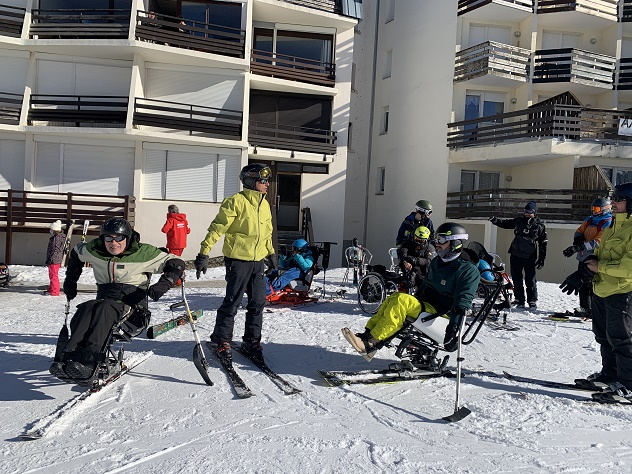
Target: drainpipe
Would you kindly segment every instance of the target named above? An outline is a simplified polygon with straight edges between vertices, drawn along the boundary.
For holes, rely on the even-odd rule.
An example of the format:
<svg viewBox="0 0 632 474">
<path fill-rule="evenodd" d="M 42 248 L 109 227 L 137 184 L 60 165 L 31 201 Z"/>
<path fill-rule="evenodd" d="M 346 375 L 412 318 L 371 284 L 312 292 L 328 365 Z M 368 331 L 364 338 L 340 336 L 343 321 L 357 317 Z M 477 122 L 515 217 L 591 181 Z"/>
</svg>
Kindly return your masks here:
<svg viewBox="0 0 632 474">
<path fill-rule="evenodd" d="M 378 56 L 378 42 L 380 5 L 381 1 L 377 0 L 375 16 L 374 48 L 371 92 L 369 129 L 368 142 L 369 144 L 367 156 L 367 172 L 365 192 L 365 209 L 363 242 L 366 244 L 366 240 L 368 233 L 368 214 L 369 200 L 370 178 L 370 168 L 372 152 L 372 143 L 374 115 L 375 92 L 376 84 L 377 54 Z"/>
</svg>

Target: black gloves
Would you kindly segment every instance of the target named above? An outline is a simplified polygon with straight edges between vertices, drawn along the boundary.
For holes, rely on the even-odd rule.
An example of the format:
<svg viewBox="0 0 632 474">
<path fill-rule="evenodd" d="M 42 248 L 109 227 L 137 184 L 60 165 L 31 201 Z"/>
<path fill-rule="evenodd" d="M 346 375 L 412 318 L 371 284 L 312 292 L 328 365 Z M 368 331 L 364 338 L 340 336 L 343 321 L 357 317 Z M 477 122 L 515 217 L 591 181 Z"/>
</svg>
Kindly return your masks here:
<svg viewBox="0 0 632 474">
<path fill-rule="evenodd" d="M 208 255 L 198 254 L 194 262 L 194 265 L 196 269 L 196 278 L 199 279 L 201 273 L 206 274 L 208 267 L 209 258 Z"/>
<path fill-rule="evenodd" d="M 276 254 L 272 254 L 268 256 L 268 258 L 270 263 L 270 267 L 274 270 L 279 270 L 279 266 L 278 257 Z"/>
<path fill-rule="evenodd" d="M 570 246 L 563 250 L 563 255 L 566 257 L 571 257 L 574 253 L 579 252 L 585 249 L 585 246 L 582 244 L 578 244 L 576 245 Z"/>
<path fill-rule="evenodd" d="M 448 352 L 454 352 L 458 347 L 459 338 L 458 335 L 462 321 L 465 316 L 465 310 L 462 308 L 455 308 L 448 313 L 450 321 L 446 329 L 443 345 L 445 350 Z"/>
<path fill-rule="evenodd" d="M 585 238 L 583 235 L 579 235 L 575 237 L 573 241 L 573 246 L 578 246 L 584 243 L 585 242 Z"/>
<path fill-rule="evenodd" d="M 536 262 L 536 269 L 540 269 L 543 268 L 545 260 L 545 257 L 540 257 Z"/>
<path fill-rule="evenodd" d="M 70 301 L 76 297 L 77 295 L 77 285 L 76 281 L 72 282 L 67 279 L 65 279 L 63 285 L 63 290 L 65 294 L 68 301 Z"/>
<path fill-rule="evenodd" d="M 559 288 L 565 293 L 569 295 L 575 294 L 579 294 L 579 289 L 586 283 L 591 281 L 595 274 L 588 269 L 586 265 L 582 265 L 582 268 L 574 272 L 565 279 L 563 283 L 559 285 Z"/>
<path fill-rule="evenodd" d="M 133 308 L 135 308 L 137 305 L 145 300 L 148 294 L 143 290 L 138 287 L 135 291 L 122 297 L 121 301 L 125 304 Z"/>
<path fill-rule="evenodd" d="M 496 225 L 498 223 L 499 219 L 497 217 L 493 216 L 488 219 L 492 224 Z"/>
<path fill-rule="evenodd" d="M 174 284 L 178 279 L 174 279 L 167 274 L 163 274 L 157 282 L 149 287 L 147 293 L 150 298 L 154 301 L 156 301 L 166 293 Z"/>
</svg>

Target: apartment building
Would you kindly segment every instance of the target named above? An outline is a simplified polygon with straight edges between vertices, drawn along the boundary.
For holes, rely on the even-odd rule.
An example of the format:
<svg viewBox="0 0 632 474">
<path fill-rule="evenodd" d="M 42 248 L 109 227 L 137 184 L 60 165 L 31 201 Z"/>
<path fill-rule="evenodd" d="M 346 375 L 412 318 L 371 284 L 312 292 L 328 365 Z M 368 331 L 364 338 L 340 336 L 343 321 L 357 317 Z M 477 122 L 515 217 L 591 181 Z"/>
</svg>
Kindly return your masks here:
<svg viewBox="0 0 632 474">
<path fill-rule="evenodd" d="M 13 216 L 12 229 L 24 231 L 7 243 L 6 209 L 9 190 L 23 190 L 31 199 L 55 196 L 87 195 L 100 204 L 116 197 L 124 198 L 122 212 L 130 216 L 145 242 L 163 246 L 166 238 L 160 232 L 169 204 L 174 203 L 186 214 L 192 230 L 184 257 L 192 260 L 223 198 L 240 190 L 239 171 L 246 163 L 266 163 L 273 169 L 275 178 L 268 197 L 274 207 L 277 229 L 300 233 L 304 208 L 310 209 L 314 240 L 342 242 L 343 232 L 348 123 L 354 28 L 361 13 L 361 0 L 4 0 L 0 6 L 0 203 L 6 214 L 0 217 L 0 260 L 9 247 L 14 264 L 42 264 L 46 245 L 46 220 L 19 228 L 20 220 Z M 340 261 L 341 245 L 334 249 L 333 261 Z M 221 243 L 210 254 L 221 255 Z"/>
<path fill-rule="evenodd" d="M 557 282 L 576 269 L 576 260 L 563 258 L 560 251 L 572 242 L 572 232 L 590 212 L 590 202 L 618 183 L 632 180 L 632 142 L 626 120 L 632 117 L 632 0 L 579 0 L 572 2 L 548 0 L 377 0 L 364 2 L 364 19 L 375 18 L 373 55 L 355 54 L 356 69 L 373 63 L 374 79 L 370 119 L 351 113 L 354 133 L 362 127 L 371 134 L 368 165 L 365 243 L 384 262 L 401 222 L 419 199 L 429 199 L 434 205 L 433 221 L 436 225 L 447 220 L 458 221 L 467 228 L 471 236 L 508 261 L 507 251 L 514 233 L 491 226 L 488 216 L 512 217 L 520 214 L 525 201 L 536 200 L 549 234 L 548 261 L 538 278 Z M 371 30 L 363 19 L 358 26 L 359 31 Z"/>
</svg>

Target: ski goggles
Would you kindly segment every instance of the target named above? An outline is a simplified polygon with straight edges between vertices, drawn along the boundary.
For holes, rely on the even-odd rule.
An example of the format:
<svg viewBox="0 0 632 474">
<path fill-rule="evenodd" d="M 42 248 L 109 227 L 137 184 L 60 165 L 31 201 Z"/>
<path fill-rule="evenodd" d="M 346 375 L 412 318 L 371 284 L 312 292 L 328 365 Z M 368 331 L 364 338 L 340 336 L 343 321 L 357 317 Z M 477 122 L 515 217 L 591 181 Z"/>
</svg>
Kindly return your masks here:
<svg viewBox="0 0 632 474">
<path fill-rule="evenodd" d="M 268 182 L 271 176 L 272 172 L 270 168 L 269 167 L 265 167 L 258 171 L 249 171 L 243 174 L 244 177 L 253 178 L 254 178 L 259 181 L 263 181 Z"/>
<path fill-rule="evenodd" d="M 607 207 L 597 206 L 591 206 L 591 209 L 593 213 L 600 213 L 607 210 L 609 209 Z M 609 205 L 608 207 L 610 207 Z"/>
<path fill-rule="evenodd" d="M 455 240 L 467 240 L 468 238 L 468 234 L 456 234 L 452 235 L 439 235 L 435 238 L 437 243 L 442 245 L 448 242 Z"/>
<path fill-rule="evenodd" d="M 524 211 L 523 211 L 525 215 L 535 215 L 535 211 L 530 209 L 524 209 Z"/>
<path fill-rule="evenodd" d="M 113 241 L 120 242 L 126 239 L 127 237 L 124 235 L 122 235 L 118 234 L 114 236 L 108 235 L 103 236 L 103 240 L 106 242 L 111 242 Z"/>
<path fill-rule="evenodd" d="M 431 215 L 432 214 L 432 210 L 425 209 L 417 206 L 415 206 L 415 210 L 420 213 L 424 214 L 427 216 Z"/>
</svg>

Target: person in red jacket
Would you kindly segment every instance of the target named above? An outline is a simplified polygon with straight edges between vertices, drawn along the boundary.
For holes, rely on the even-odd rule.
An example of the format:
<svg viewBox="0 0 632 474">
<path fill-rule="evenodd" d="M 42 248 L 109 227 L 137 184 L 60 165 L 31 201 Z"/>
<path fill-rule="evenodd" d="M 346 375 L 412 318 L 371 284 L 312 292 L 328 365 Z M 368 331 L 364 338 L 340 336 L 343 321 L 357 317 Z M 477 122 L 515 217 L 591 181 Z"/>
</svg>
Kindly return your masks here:
<svg viewBox="0 0 632 474">
<path fill-rule="evenodd" d="M 187 240 L 187 235 L 191 231 L 186 218 L 186 214 L 180 213 L 178 208 L 174 203 L 168 206 L 167 222 L 162 226 L 162 232 L 167 234 L 167 242 L 166 246 L 169 252 L 174 255 L 181 256 L 186 246 Z"/>
</svg>

